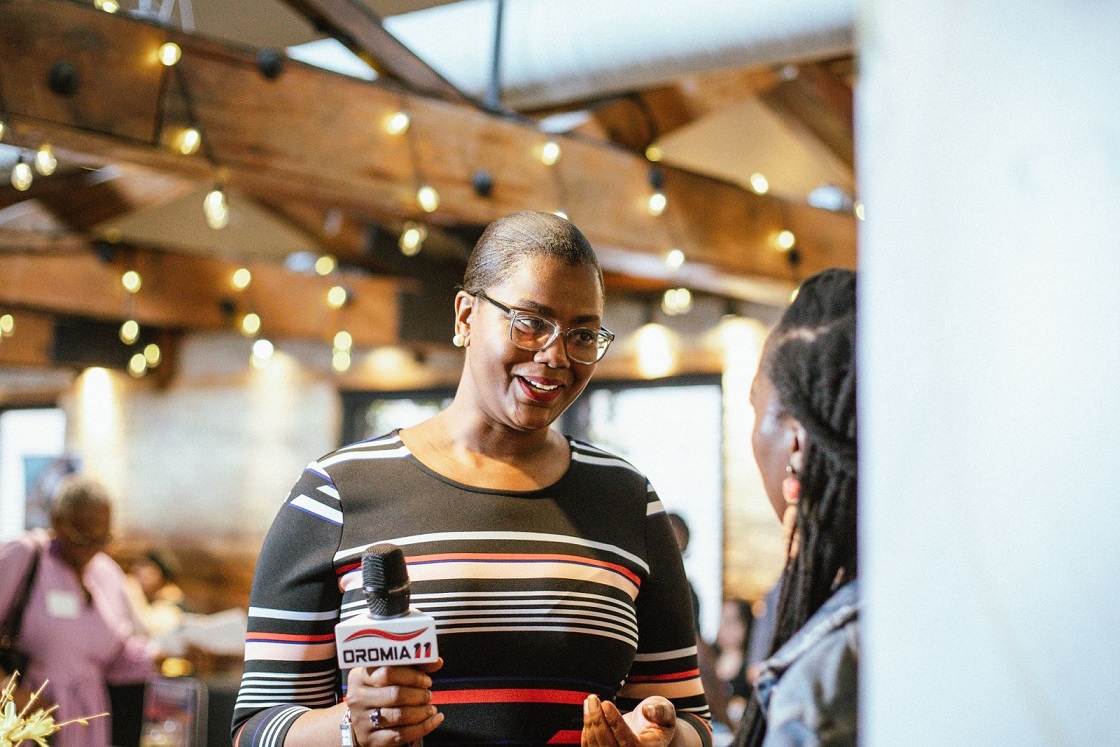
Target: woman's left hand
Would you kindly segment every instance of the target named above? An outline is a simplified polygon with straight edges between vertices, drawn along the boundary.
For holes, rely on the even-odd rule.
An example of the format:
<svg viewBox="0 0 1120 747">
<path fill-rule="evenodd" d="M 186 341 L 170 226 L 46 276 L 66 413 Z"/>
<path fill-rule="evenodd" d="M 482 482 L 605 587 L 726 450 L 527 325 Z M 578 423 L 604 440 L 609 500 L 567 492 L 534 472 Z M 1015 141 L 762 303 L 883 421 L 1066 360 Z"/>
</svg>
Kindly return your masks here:
<svg viewBox="0 0 1120 747">
<path fill-rule="evenodd" d="M 601 701 L 597 696 L 591 695 L 584 701 L 584 724 L 581 737 L 581 747 L 667 747 L 675 735 L 677 724 L 676 712 L 672 703 L 664 697 L 654 696 L 645 698 L 633 712 L 622 715 L 613 703 Z"/>
</svg>

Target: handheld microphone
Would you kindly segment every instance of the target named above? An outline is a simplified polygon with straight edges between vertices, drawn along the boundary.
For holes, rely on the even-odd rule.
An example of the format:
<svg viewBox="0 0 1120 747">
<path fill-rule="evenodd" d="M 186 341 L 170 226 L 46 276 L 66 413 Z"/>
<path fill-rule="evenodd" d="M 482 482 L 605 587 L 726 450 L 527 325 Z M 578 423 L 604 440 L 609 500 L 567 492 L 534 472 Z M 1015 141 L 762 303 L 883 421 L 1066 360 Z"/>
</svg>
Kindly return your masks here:
<svg viewBox="0 0 1120 747">
<path fill-rule="evenodd" d="M 368 610 L 338 623 L 335 632 L 338 665 L 343 670 L 361 666 L 404 666 L 433 663 L 439 660 L 435 620 L 430 616 L 410 608 L 410 584 L 402 550 L 391 542 L 369 546 L 362 555 L 363 588 Z"/>
</svg>

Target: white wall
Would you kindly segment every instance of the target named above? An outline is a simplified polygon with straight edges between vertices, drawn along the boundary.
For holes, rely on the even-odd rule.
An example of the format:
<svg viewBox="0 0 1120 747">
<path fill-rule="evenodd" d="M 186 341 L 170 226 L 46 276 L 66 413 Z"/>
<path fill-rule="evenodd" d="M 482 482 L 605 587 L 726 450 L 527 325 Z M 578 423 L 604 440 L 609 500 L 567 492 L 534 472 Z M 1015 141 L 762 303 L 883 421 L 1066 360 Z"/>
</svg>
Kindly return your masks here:
<svg viewBox="0 0 1120 747">
<path fill-rule="evenodd" d="M 1120 541 L 1120 87 L 1120 4 L 1113 2 L 866 0 L 861 17 L 861 75 L 857 97 L 858 168 L 868 217 L 861 236 L 861 560 L 865 589 L 862 745 L 1120 745 L 1120 645 Z"/>
</svg>

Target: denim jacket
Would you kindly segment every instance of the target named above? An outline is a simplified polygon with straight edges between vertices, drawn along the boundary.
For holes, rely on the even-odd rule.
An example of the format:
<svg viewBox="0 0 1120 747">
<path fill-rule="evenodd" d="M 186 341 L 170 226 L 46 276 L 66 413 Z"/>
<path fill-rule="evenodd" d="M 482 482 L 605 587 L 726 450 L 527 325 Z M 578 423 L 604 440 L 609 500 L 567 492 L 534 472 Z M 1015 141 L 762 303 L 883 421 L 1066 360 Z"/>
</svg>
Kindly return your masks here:
<svg viewBox="0 0 1120 747">
<path fill-rule="evenodd" d="M 765 747 L 783 747 L 790 745 L 820 747 L 856 744 L 858 634 L 857 625 L 859 602 L 858 578 L 839 588 L 806 623 L 772 656 L 762 663 L 756 686 L 759 699 L 767 721 Z"/>
</svg>

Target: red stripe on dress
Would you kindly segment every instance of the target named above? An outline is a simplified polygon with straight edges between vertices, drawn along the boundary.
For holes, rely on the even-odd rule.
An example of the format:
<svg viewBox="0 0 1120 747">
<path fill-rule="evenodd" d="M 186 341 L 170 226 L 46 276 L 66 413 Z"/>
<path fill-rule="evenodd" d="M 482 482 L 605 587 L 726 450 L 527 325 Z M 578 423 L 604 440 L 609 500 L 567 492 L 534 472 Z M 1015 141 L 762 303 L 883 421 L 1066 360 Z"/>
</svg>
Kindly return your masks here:
<svg viewBox="0 0 1120 747">
<path fill-rule="evenodd" d="M 546 744 L 580 744 L 582 735 L 581 731 L 577 730 L 560 730 Z"/>
<path fill-rule="evenodd" d="M 627 677 L 627 681 L 633 683 L 642 682 L 665 681 L 677 681 L 690 679 L 699 677 L 699 669 L 695 669 L 682 672 L 651 675 L 631 675 Z"/>
<path fill-rule="evenodd" d="M 246 637 L 246 642 L 295 642 L 318 643 L 330 642 L 335 640 L 335 634 L 306 635 L 257 633 L 248 633 Z"/>
<path fill-rule="evenodd" d="M 580 556 L 553 554 L 502 554 L 480 553 L 459 553 L 455 554 L 437 554 L 421 556 L 413 556 L 408 558 L 408 564 L 451 562 L 485 561 L 494 562 L 536 562 L 547 561 L 564 562 L 587 565 L 609 569 L 627 577 L 636 585 L 640 585 L 640 578 L 626 567 L 616 564 Z"/>
<path fill-rule="evenodd" d="M 454 690 L 432 691 L 430 702 L 435 705 L 482 703 L 545 703 L 575 705 L 581 705 L 590 693 L 573 691 L 550 689 L 473 689 L 469 690 Z"/>
</svg>

